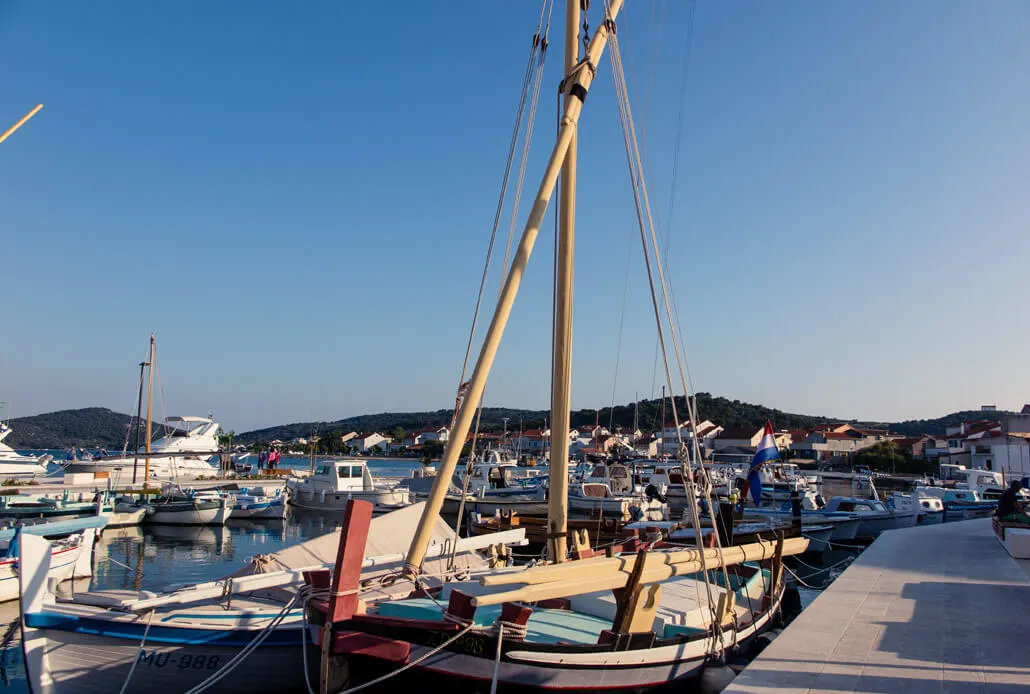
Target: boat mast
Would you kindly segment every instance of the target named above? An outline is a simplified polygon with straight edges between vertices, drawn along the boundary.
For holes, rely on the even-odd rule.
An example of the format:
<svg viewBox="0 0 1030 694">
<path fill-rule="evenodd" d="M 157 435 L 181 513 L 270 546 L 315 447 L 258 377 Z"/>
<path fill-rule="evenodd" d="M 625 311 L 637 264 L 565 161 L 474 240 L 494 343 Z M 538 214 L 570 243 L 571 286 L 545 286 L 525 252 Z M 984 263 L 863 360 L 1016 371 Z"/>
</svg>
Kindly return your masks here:
<svg viewBox="0 0 1030 694">
<path fill-rule="evenodd" d="M 454 431 L 449 439 L 431 492 L 405 559 L 404 573 L 415 576 L 423 561 L 433 527 L 439 515 L 462 448 L 469 433 L 473 417 L 479 404 L 511 310 L 568 150 L 572 141 L 587 93 L 594 78 L 593 66 L 598 65 L 610 32 L 608 22 L 602 22 L 592 37 L 586 52 L 585 68 L 576 70 L 565 82 L 563 91 L 575 97 L 565 99 L 559 132 L 496 306 L 465 395 L 454 419 Z M 622 5 L 622 0 L 611 0 L 607 17 L 614 20 Z M 561 460 L 562 468 L 568 463 Z"/>
<path fill-rule="evenodd" d="M 153 379 L 153 368 L 155 344 L 155 337 L 153 332 L 150 339 L 150 345 L 148 363 L 148 387 L 147 410 L 145 450 L 146 454 L 144 486 L 149 481 L 152 426 L 152 401 Z"/>
<path fill-rule="evenodd" d="M 142 403 L 144 376 L 144 372 L 147 362 L 140 362 L 140 375 L 138 395 L 138 401 L 136 417 L 136 438 L 133 471 L 133 484 L 137 483 L 138 456 L 140 445 L 141 423 Z"/>
<path fill-rule="evenodd" d="M 43 108 L 43 104 L 39 104 L 33 108 L 33 109 L 20 119 L 12 126 L 0 136 L 0 144 L 9 137 L 37 113 Z"/>
<path fill-rule="evenodd" d="M 548 512 L 548 549 L 550 558 L 558 563 L 564 561 L 567 553 L 566 542 L 568 507 L 568 461 L 570 418 L 572 321 L 577 155 L 577 136 L 574 130 L 562 166 L 559 199 L 559 225 L 555 266 L 556 277 L 555 282 L 551 409 L 551 457 L 549 471 Z M 578 42 L 580 17 L 580 0 L 566 0 L 564 75 L 571 76 L 579 58 Z M 564 100 L 565 109 L 576 98 L 566 88 Z"/>
</svg>

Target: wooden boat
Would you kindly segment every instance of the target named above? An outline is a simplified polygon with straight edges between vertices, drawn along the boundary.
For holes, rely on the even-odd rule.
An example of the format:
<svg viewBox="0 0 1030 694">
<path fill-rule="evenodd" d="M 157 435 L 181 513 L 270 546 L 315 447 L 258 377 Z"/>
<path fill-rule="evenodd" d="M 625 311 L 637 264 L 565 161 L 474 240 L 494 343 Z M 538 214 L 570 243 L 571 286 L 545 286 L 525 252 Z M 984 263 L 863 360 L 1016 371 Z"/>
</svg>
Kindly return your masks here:
<svg viewBox="0 0 1030 694">
<path fill-rule="evenodd" d="M 491 516 L 474 516 L 469 525 L 471 535 L 482 536 L 517 528 L 525 529 L 527 543 L 540 547 L 547 544 L 547 518 L 531 516 L 524 517 L 513 511 L 501 511 Z M 613 515 L 599 515 L 593 518 L 569 518 L 567 522 L 568 531 L 577 533 L 586 532 L 589 546 L 594 547 L 612 543 L 622 537 L 622 531 L 629 519 L 617 518 Z"/>
<path fill-rule="evenodd" d="M 31 691 L 40 694 L 79 694 L 126 691 L 153 694 L 180 694 L 215 677 L 229 677 L 213 690 L 264 693 L 306 691 L 304 661 L 304 602 L 309 595 L 298 593 L 307 571 L 332 568 L 341 530 L 256 558 L 234 575 L 206 583 L 171 587 L 163 593 L 112 590 L 79 592 L 69 599 L 55 599 L 44 578 L 51 564 L 43 542 L 23 542 L 21 581 L 21 630 L 26 672 Z M 401 551 L 412 538 L 420 505 L 375 518 L 368 524 L 366 555 L 358 561 L 362 600 L 382 599 L 392 594 L 408 595 L 414 585 L 401 579 L 393 581 L 404 557 Z M 488 565 L 480 551 L 492 543 L 478 538 L 454 542 L 454 531 L 441 521 L 432 528 L 428 564 L 433 572 L 442 575 L 452 563 L 457 572 L 465 572 Z M 496 542 L 522 543 L 522 533 L 516 530 L 497 537 Z M 318 653 L 310 652 L 311 680 L 317 680 Z M 244 665 L 229 670 L 234 658 Z M 245 662 L 236 657 L 250 648 Z M 427 578 L 428 585 L 438 584 L 440 579 Z"/>
<path fill-rule="evenodd" d="M 468 440 L 515 297 L 561 170 L 562 184 L 555 280 L 547 537 L 549 564 L 530 567 L 494 567 L 466 580 L 451 582 L 397 599 L 367 603 L 359 598 L 360 561 L 371 504 L 349 501 L 334 571 L 313 572 L 306 577 L 313 590 L 326 589 L 329 597 L 310 601 L 308 615 L 320 653 L 319 690 L 326 692 L 390 677 L 390 687 L 429 686 L 431 678 L 452 691 L 465 683 L 481 691 L 492 686 L 533 690 L 594 689 L 635 691 L 700 676 L 735 646 L 746 646 L 773 623 L 784 592 L 782 557 L 806 551 L 809 541 L 803 538 L 689 549 L 636 540 L 611 548 L 609 558 L 594 552 L 581 536 L 568 533 L 570 497 L 568 471 L 571 337 L 572 233 L 574 225 L 577 122 L 605 46 L 611 43 L 619 103 L 646 254 L 661 272 L 657 242 L 648 244 L 643 216 L 651 217 L 624 81 L 614 23 L 623 1 L 613 0 L 602 8 L 605 15 L 579 55 L 580 1 L 567 0 L 564 102 L 557 139 L 510 265 L 469 381 L 462 373 L 450 435 L 421 519 L 404 559 L 404 575 L 413 579 L 427 574 L 423 567 L 429 533 L 444 506 L 463 445 Z M 666 318 L 661 316 L 657 301 L 652 301 L 660 336 L 667 321 L 673 342 L 677 340 L 663 277 Z M 673 384 L 664 340 L 661 349 L 668 386 Z M 679 347 L 675 346 L 681 384 L 686 391 L 686 378 Z M 700 526 L 696 504 L 691 504 L 694 527 Z M 689 452 L 681 446 L 679 460 L 686 460 Z M 673 400 L 673 425 L 680 426 Z M 530 69 L 539 62 L 531 54 Z M 532 51 L 540 45 L 539 30 Z"/>
<path fill-rule="evenodd" d="M 151 509 L 145 519 L 147 523 L 162 525 L 224 525 L 230 516 L 234 505 L 234 499 L 230 496 L 225 496 L 212 492 L 196 492 L 169 487 L 164 494 L 154 498 L 146 504 Z"/>
</svg>

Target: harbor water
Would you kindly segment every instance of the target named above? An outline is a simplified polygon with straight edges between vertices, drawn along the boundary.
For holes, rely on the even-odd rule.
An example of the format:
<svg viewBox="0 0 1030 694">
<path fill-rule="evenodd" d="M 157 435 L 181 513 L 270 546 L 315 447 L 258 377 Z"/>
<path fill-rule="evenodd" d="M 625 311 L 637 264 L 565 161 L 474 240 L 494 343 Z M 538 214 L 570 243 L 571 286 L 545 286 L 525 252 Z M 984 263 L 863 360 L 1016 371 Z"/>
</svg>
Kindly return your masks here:
<svg viewBox="0 0 1030 694">
<path fill-rule="evenodd" d="M 244 566 L 256 555 L 267 554 L 332 531 L 340 525 L 341 513 L 299 512 L 289 508 L 286 519 L 274 520 L 230 519 L 225 526 L 186 527 L 148 525 L 106 530 L 96 546 L 93 578 L 62 584 L 60 590 L 117 589 L 160 591 L 171 584 L 195 583 L 221 578 Z M 803 561 L 789 560 L 788 564 L 799 582 L 802 605 L 807 604 L 860 553 L 862 547 L 835 547 L 816 558 L 806 556 Z M 0 604 L 0 620 L 8 626 L 0 653 L 0 692 L 28 692 L 16 624 L 18 609 L 16 601 Z M 367 462 L 373 475 L 383 477 L 407 477 L 422 465 L 417 460 L 373 459 Z M 861 489 L 844 480 L 828 480 L 823 490 L 825 496 L 844 495 L 869 496 L 868 487 Z M 300 458 L 284 458 L 280 466 L 307 470 L 310 461 Z"/>
</svg>

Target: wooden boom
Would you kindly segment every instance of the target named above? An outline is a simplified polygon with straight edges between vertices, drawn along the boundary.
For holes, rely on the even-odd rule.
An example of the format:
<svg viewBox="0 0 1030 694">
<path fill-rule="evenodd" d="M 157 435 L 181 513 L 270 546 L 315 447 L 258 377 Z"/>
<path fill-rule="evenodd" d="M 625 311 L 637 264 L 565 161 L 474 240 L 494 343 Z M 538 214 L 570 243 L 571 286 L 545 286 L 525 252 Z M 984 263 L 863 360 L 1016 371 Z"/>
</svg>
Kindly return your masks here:
<svg viewBox="0 0 1030 694">
<path fill-rule="evenodd" d="M 511 590 L 472 597 L 472 604 L 478 607 L 517 601 L 530 602 L 572 596 L 625 587 L 630 578 L 635 556 L 597 560 L 587 560 L 543 567 L 535 567 L 522 572 L 483 577 L 480 581 L 483 585 L 525 584 Z M 650 552 L 646 557 L 639 584 L 657 583 L 672 577 L 693 574 L 703 570 L 700 552 L 694 549 L 678 552 Z M 776 542 L 758 542 L 723 548 L 721 562 L 716 549 L 704 549 L 704 568 L 712 569 L 735 564 L 772 558 L 775 554 Z M 790 538 L 783 541 L 783 555 L 799 554 L 807 550 L 808 540 L 804 538 Z"/>
</svg>

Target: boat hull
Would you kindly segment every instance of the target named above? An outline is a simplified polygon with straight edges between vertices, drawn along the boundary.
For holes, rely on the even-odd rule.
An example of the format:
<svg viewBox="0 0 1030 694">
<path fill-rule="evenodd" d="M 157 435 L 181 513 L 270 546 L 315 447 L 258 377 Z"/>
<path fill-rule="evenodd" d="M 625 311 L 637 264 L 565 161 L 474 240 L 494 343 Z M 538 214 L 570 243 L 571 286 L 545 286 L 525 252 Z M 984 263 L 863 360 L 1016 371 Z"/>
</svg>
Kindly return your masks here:
<svg viewBox="0 0 1030 694">
<path fill-rule="evenodd" d="M 204 506 L 189 508 L 178 507 L 174 508 L 162 508 L 160 504 L 153 506 L 153 512 L 146 519 L 146 523 L 172 525 L 223 525 L 228 519 L 232 512 L 232 508 L 225 504 L 209 508 Z"/>
<path fill-rule="evenodd" d="M 202 476 L 219 476 L 219 469 L 199 456 L 168 456 L 151 458 L 149 480 L 167 480 L 190 479 Z M 132 482 L 134 467 L 136 467 L 136 480 L 145 481 L 145 462 L 142 458 L 137 462 L 132 458 L 113 458 L 90 461 L 78 461 L 68 464 L 65 468 L 66 472 L 77 473 L 86 473 L 107 472 L 117 484 Z"/>
<path fill-rule="evenodd" d="M 477 513 L 486 516 L 492 516 L 498 511 L 514 511 L 520 516 L 537 516 L 546 517 L 548 510 L 548 505 L 546 501 L 535 500 L 501 499 L 491 500 L 475 498 L 469 498 L 465 500 L 464 509 L 465 514 Z M 461 502 L 459 497 L 449 496 L 445 499 L 442 509 L 442 514 L 450 516 L 457 516 Z"/>
<path fill-rule="evenodd" d="M 506 647 L 497 670 L 497 680 L 503 691 L 556 691 L 595 690 L 629 692 L 693 680 L 699 676 L 705 664 L 710 639 L 693 639 L 667 645 L 635 650 L 594 650 L 561 652 L 560 648 L 544 650 L 522 649 L 516 643 Z M 429 678 L 445 686 L 447 691 L 483 691 L 489 687 L 495 671 L 494 651 L 497 641 L 496 635 L 481 638 L 472 635 L 457 642 L 461 650 L 444 650 L 430 656 L 390 684 L 398 692 L 408 682 L 424 689 Z M 397 663 L 351 654 L 343 657 L 356 678 L 348 687 L 397 669 Z M 779 604 L 778 598 L 769 611 L 765 612 L 752 624 L 742 628 L 737 641 L 745 649 L 753 639 L 768 628 Z M 431 646 L 412 643 L 406 662 L 413 662 L 430 653 Z M 399 633 L 394 638 L 403 641 L 404 635 Z"/>
<path fill-rule="evenodd" d="M 207 642 L 189 643 L 173 643 L 168 640 L 189 637 L 188 631 L 162 639 L 158 629 L 152 628 L 142 652 L 138 651 L 142 637 L 116 638 L 59 629 L 42 629 L 46 638 L 44 649 L 47 677 L 39 688 L 33 687 L 34 694 L 105 694 L 121 691 L 134 661 L 138 661 L 127 691 L 151 694 L 179 694 L 201 683 L 236 656 L 258 633 L 252 630 L 233 634 L 214 632 L 201 638 Z M 240 691 L 252 693 L 305 691 L 299 629 L 291 629 L 288 638 L 274 634 L 233 671 L 228 682 L 215 686 L 214 691 Z M 317 681 L 318 654 L 311 650 L 308 659 L 313 683 Z M 220 645 L 230 640 L 233 645 Z"/>
<path fill-rule="evenodd" d="M 288 501 L 290 505 L 303 510 L 318 511 L 344 511 L 350 499 L 366 501 L 377 507 L 386 507 L 397 508 L 408 504 L 409 496 L 407 489 L 380 489 L 369 491 L 356 491 L 328 493 L 324 494 L 300 490 L 292 490 L 289 494 Z"/>
<path fill-rule="evenodd" d="M 244 518 L 257 519 L 281 519 L 285 517 L 286 513 L 286 506 L 281 497 L 267 501 L 259 502 L 242 505 L 238 505 L 233 508 L 232 515 L 234 519 Z"/>
</svg>

